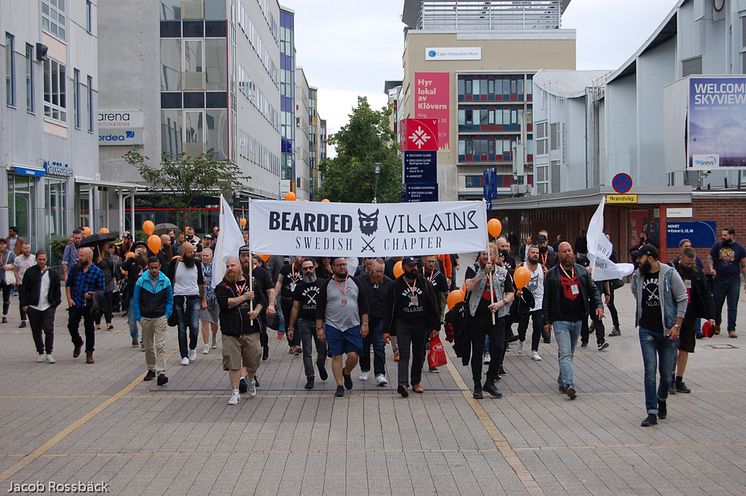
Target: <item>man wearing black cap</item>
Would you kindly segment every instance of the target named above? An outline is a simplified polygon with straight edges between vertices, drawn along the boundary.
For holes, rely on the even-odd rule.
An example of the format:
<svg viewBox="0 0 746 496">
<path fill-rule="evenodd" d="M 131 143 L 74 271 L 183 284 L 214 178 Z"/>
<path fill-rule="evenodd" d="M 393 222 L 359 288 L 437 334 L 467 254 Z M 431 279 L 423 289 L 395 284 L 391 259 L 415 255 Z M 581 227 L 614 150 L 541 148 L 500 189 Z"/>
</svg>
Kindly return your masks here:
<svg viewBox="0 0 746 496">
<path fill-rule="evenodd" d="M 657 418 L 665 419 L 667 415 L 667 399 L 674 367 L 675 353 L 682 323 L 687 309 L 687 290 L 681 277 L 672 267 L 659 262 L 659 252 L 652 244 L 645 244 L 633 254 L 639 267 L 632 276 L 631 289 L 636 301 L 635 323 L 639 330 L 639 336 L 644 365 L 644 382 L 647 417 L 641 421 L 641 426 L 645 427 L 657 424 Z M 660 372 L 660 387 L 656 390 L 656 363 Z"/>
<path fill-rule="evenodd" d="M 397 336 L 399 347 L 400 359 L 398 363 L 398 391 L 404 398 L 409 395 L 408 389 L 411 377 L 412 390 L 416 393 L 422 393 L 421 379 L 424 356 L 425 335 L 437 336 L 440 326 L 440 316 L 433 286 L 418 270 L 418 260 L 413 257 L 404 257 L 402 263 L 403 275 L 395 280 L 388 295 L 384 320 L 384 339 L 388 340 L 390 336 Z M 409 366 L 410 350 L 412 358 L 411 374 L 408 370 Z"/>
</svg>

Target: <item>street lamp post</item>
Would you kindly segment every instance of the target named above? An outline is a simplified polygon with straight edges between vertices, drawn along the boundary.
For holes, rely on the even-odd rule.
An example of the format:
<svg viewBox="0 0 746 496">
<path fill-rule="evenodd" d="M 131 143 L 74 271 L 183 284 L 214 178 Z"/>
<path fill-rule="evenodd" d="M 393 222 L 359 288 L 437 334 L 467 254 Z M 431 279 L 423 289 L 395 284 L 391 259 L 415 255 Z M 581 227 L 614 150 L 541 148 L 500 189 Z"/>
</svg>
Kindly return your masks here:
<svg viewBox="0 0 746 496">
<path fill-rule="evenodd" d="M 375 181 L 374 194 L 373 203 L 377 203 L 377 198 L 378 184 L 380 175 L 381 167 L 381 163 L 375 163 Z"/>
</svg>

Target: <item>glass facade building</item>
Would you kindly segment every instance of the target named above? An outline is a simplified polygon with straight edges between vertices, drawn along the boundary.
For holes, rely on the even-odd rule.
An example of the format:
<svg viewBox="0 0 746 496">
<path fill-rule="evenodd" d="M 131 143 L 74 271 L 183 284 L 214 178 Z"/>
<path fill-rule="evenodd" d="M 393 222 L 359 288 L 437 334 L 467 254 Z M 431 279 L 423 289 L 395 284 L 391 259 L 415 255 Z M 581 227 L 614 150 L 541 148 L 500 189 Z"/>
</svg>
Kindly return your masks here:
<svg viewBox="0 0 746 496">
<path fill-rule="evenodd" d="M 295 171 L 294 145 L 295 139 L 295 73 L 296 65 L 294 35 L 294 15 L 292 11 L 280 8 L 280 75 L 281 149 L 281 179 L 295 181 Z"/>
</svg>

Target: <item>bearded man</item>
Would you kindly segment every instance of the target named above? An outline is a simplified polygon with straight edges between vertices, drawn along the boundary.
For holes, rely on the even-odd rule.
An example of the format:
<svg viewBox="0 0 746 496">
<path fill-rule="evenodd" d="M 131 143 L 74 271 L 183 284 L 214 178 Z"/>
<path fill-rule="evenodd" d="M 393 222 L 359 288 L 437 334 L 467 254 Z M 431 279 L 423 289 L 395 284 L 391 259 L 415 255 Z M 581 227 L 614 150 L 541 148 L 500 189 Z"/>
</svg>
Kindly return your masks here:
<svg viewBox="0 0 746 496">
<path fill-rule="evenodd" d="M 86 353 L 86 364 L 94 364 L 93 356 L 95 340 L 95 333 L 94 320 L 92 312 L 92 304 L 95 293 L 105 291 L 105 278 L 102 270 L 93 264 L 93 251 L 89 248 L 81 248 L 78 253 L 78 262 L 71 270 L 66 282 L 66 292 L 69 314 L 68 328 L 74 347 L 73 357 L 77 358 L 80 354 L 84 342 L 81 337 L 79 331 L 80 320 L 84 320 Z"/>
</svg>

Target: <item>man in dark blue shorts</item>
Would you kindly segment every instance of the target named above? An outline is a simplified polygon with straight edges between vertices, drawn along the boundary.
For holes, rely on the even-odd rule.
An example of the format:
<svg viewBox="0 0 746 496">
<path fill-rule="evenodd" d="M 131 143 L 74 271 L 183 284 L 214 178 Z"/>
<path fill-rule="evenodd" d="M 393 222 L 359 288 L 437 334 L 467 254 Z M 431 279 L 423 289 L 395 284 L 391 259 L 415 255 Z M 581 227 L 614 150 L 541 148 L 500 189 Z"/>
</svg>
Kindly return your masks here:
<svg viewBox="0 0 746 496">
<path fill-rule="evenodd" d="M 321 285 L 316 310 L 316 331 L 318 339 L 327 341 L 329 355 L 332 359 L 332 369 L 337 385 L 335 397 L 343 397 L 345 388 L 350 391 L 353 386 L 351 374 L 358 361 L 358 357 L 363 348 L 363 338 L 368 334 L 368 305 L 365 293 L 357 280 L 348 274 L 346 258 L 342 257 L 331 258 L 332 278 Z M 342 357 L 345 353 L 347 358 L 343 368 Z"/>
</svg>

